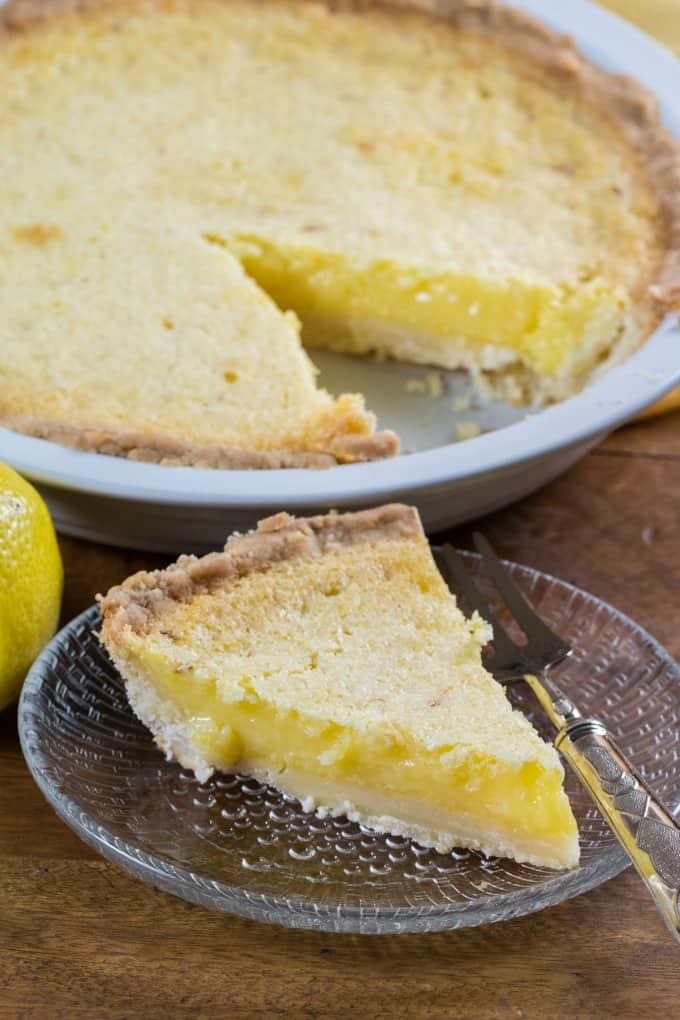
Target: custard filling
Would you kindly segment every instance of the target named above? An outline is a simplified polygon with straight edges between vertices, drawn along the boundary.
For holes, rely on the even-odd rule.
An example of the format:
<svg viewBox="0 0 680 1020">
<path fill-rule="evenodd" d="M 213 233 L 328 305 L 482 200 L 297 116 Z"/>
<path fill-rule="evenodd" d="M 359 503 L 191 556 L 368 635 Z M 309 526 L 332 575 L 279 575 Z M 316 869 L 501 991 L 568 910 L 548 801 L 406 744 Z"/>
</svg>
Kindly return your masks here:
<svg viewBox="0 0 680 1020">
<path fill-rule="evenodd" d="M 303 324 L 303 340 L 311 346 L 330 346 L 357 354 L 371 350 L 393 354 L 396 340 L 391 332 L 388 343 L 382 344 L 380 326 L 428 337 L 428 344 L 408 351 L 411 360 L 447 362 L 447 344 L 455 338 L 473 350 L 492 346 L 507 362 L 512 354 L 539 375 L 549 376 L 558 372 L 579 350 L 584 357 L 595 358 L 624 327 L 628 310 L 625 298 L 600 279 L 585 280 L 577 285 L 534 283 L 518 278 L 495 279 L 455 272 L 431 273 L 388 258 L 360 264 L 343 255 L 307 247 L 288 247 L 254 235 L 242 235 L 229 242 L 214 234 L 207 237 L 232 249 L 250 276 L 284 309 L 293 309 Z M 353 319 L 361 328 L 352 329 Z"/>
<path fill-rule="evenodd" d="M 562 773 L 531 760 L 516 764 L 479 753 L 462 745 L 423 746 L 411 735 L 398 736 L 389 732 L 365 732 L 292 709 L 282 709 L 257 696 L 246 677 L 241 679 L 242 700 L 234 701 L 234 687 L 224 690 L 217 677 L 194 677 L 191 671 L 177 671 L 162 655 L 139 647 L 128 660 L 133 672 L 142 671 L 146 677 L 152 677 L 157 696 L 172 707 L 173 723 L 178 725 L 214 769 L 230 772 L 258 768 L 277 775 L 285 787 L 285 773 L 315 776 L 341 792 L 345 786 L 365 791 L 369 803 L 371 789 L 407 804 L 411 799 L 441 815 L 443 831 L 458 812 L 465 815 L 469 824 L 478 821 L 481 833 L 492 827 L 498 838 L 508 842 L 527 829 L 545 846 L 567 846 L 577 829 L 562 784 Z"/>
</svg>

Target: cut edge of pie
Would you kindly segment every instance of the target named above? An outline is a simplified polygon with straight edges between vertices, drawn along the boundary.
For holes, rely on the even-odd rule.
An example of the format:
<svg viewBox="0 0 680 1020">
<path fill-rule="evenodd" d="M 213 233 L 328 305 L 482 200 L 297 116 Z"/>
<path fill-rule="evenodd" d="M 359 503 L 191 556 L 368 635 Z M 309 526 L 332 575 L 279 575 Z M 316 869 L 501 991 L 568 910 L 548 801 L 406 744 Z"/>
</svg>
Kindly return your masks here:
<svg viewBox="0 0 680 1020">
<path fill-rule="evenodd" d="M 300 519 L 282 513 L 260 522 L 256 531 L 231 537 L 223 551 L 198 558 L 185 556 L 166 570 L 136 574 L 99 599 L 103 620 L 101 640 L 125 681 L 130 704 L 164 753 L 205 781 L 217 770 L 244 772 L 298 799 L 305 811 L 345 816 L 378 831 L 406 836 L 445 852 L 457 845 L 558 869 L 578 864 L 578 830 L 563 785 L 564 772 L 556 750 L 541 739 L 526 718 L 510 706 L 503 690 L 481 666 L 480 652 L 490 630 L 477 616 L 465 621 L 436 567 L 415 509 L 396 504 L 365 511 Z M 445 672 L 452 684 L 462 683 L 458 713 L 474 705 L 468 731 L 437 730 L 440 692 L 414 691 L 405 690 L 400 678 L 394 697 L 406 697 L 407 714 L 391 708 L 375 712 L 350 683 L 333 691 L 332 673 L 324 674 L 322 647 L 310 647 L 311 660 L 321 663 L 311 682 L 319 688 L 290 704 L 289 683 L 267 690 L 267 671 L 259 689 L 256 662 L 247 676 L 213 675 L 198 649 L 194 664 L 186 660 L 188 638 L 181 620 L 195 606 L 201 630 L 222 625 L 227 645 L 238 644 L 237 631 L 210 619 L 212 596 L 232 592 L 234 599 L 247 598 L 242 589 L 254 575 L 272 573 L 262 581 L 273 591 L 281 574 L 294 569 L 293 585 L 298 593 L 319 580 L 305 577 L 306 564 L 324 573 L 326 560 L 355 554 L 354 583 L 361 585 L 364 567 L 383 554 L 393 595 L 399 580 L 389 578 L 390 565 L 400 560 L 409 577 L 401 598 L 410 599 L 417 587 L 426 601 L 431 596 L 453 616 L 444 622 Z M 265 621 L 287 611 L 277 603 L 262 610 Z M 343 698 L 354 702 L 352 722 L 343 717 Z M 415 704 L 413 730 L 406 723 Z M 338 593 L 330 570 L 331 597 Z M 475 712 L 484 722 L 472 723 Z"/>
</svg>

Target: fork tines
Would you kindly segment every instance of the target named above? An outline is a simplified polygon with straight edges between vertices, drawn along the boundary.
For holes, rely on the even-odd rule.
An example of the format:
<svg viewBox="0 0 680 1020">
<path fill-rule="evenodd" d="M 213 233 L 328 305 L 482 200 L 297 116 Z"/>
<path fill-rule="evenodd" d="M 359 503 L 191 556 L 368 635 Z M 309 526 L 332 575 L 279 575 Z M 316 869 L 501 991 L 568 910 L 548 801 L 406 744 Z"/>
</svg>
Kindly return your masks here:
<svg viewBox="0 0 680 1020">
<path fill-rule="evenodd" d="M 527 637 L 527 643 L 521 645 L 514 642 L 491 608 L 461 557 L 450 544 L 442 546 L 442 557 L 457 587 L 470 609 L 476 610 L 493 628 L 493 651 L 485 650 L 485 663 L 497 678 L 507 680 L 520 677 L 529 672 L 540 672 L 548 666 L 559 662 L 569 654 L 571 648 L 560 636 L 551 631 L 536 614 L 519 590 L 488 542 L 480 533 L 474 533 L 474 541 L 486 569 L 517 623 Z"/>
</svg>

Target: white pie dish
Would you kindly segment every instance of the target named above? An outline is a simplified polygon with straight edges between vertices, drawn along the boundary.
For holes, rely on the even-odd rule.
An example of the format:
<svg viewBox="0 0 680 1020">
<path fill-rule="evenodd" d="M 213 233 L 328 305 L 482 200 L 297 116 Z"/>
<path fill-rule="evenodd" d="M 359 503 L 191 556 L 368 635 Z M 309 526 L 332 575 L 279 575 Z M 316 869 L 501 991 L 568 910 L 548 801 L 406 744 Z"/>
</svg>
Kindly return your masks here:
<svg viewBox="0 0 680 1020">
<path fill-rule="evenodd" d="M 475 411 L 453 412 L 451 396 L 472 393 L 468 383 L 456 374 L 445 375 L 452 392 L 440 399 L 406 393 L 405 381 L 424 372 L 411 366 L 375 365 L 359 360 L 320 357 L 329 389 L 362 390 L 386 427 L 394 427 L 413 451 L 392 460 L 320 470 L 229 471 L 166 467 L 82 452 L 0 429 L 0 457 L 36 483 L 48 500 L 57 526 L 62 532 L 111 543 L 165 551 L 199 551 L 220 545 L 231 529 L 248 527 L 268 512 L 285 509 L 298 513 L 365 507 L 394 498 L 416 504 L 429 532 L 478 516 L 521 497 L 563 472 L 606 434 L 680 382 L 680 329 L 668 318 L 633 357 L 572 399 L 527 417 L 526 411 L 488 404 Z M 680 138 L 680 62 L 637 29 L 584 0 L 557 6 L 541 0 L 515 4 L 574 37 L 587 56 L 608 69 L 632 74 L 659 95 L 666 124 Z M 492 431 L 462 443 L 452 443 L 456 421 L 476 420 Z"/>
</svg>

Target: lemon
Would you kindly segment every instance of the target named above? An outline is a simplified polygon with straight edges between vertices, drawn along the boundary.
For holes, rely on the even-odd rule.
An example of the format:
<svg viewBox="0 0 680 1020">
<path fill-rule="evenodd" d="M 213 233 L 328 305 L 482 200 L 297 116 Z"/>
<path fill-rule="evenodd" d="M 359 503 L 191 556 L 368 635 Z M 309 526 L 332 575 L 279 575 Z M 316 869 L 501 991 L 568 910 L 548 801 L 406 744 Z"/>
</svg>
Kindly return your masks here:
<svg viewBox="0 0 680 1020">
<path fill-rule="evenodd" d="M 59 617 L 63 580 L 63 568 L 54 530 L 47 507 L 34 488 L 9 467 L 0 464 L 0 711 L 18 695 L 25 675 L 36 656 L 55 631 Z"/>
</svg>

